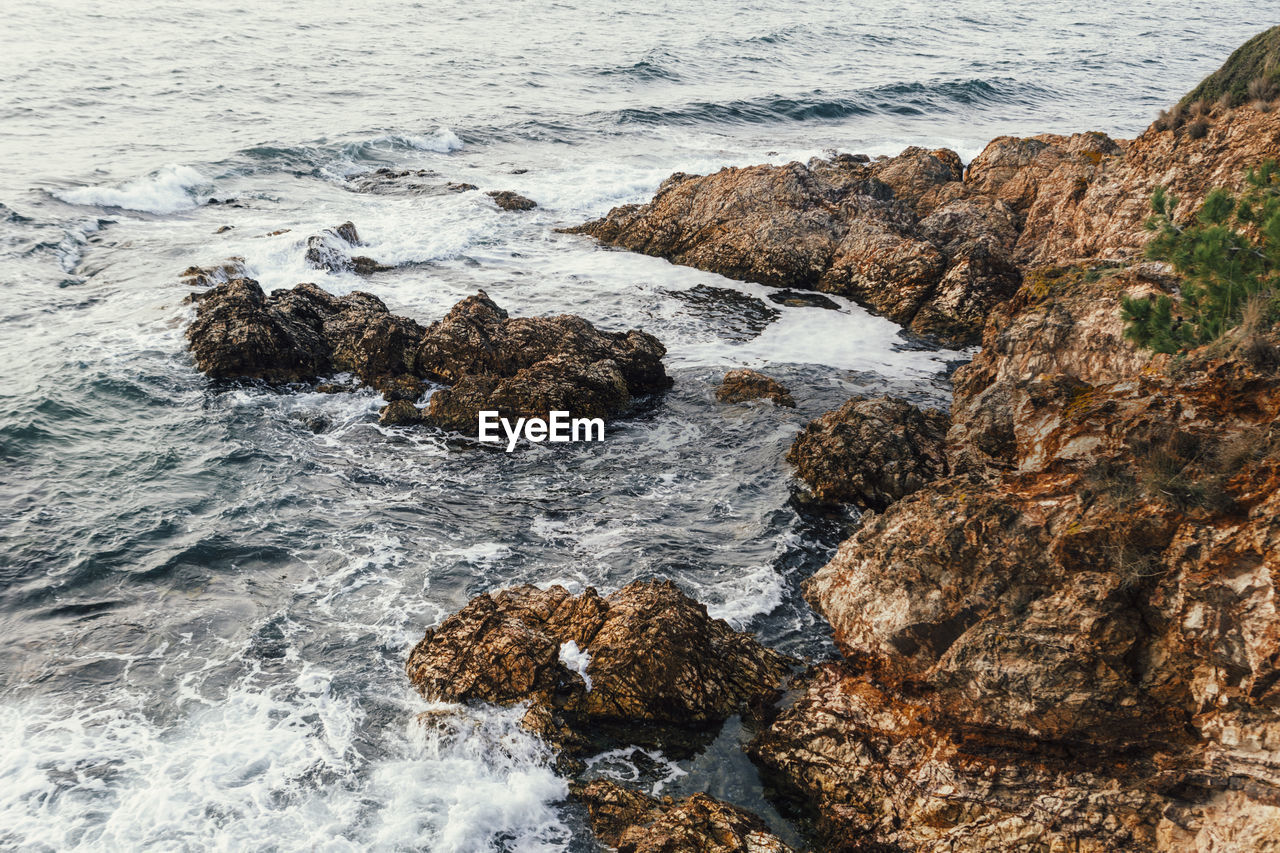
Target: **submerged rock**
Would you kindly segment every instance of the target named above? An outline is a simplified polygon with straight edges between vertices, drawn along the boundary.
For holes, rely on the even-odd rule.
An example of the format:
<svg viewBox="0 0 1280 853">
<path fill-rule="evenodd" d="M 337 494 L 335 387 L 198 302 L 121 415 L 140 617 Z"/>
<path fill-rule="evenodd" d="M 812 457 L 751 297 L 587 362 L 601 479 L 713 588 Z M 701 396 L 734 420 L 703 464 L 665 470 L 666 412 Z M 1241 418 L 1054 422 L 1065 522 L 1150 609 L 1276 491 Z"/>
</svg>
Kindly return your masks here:
<svg viewBox="0 0 1280 853">
<path fill-rule="evenodd" d="M 511 318 L 482 292 L 457 304 L 444 319 L 424 328 L 413 320 L 391 314 L 378 298 L 359 291 L 337 298 L 310 283 L 265 295 L 256 281 L 240 278 L 192 296 L 198 314 L 186 333 L 198 368 L 214 378 L 255 378 L 277 383 L 308 382 L 330 374 L 348 372 L 381 391 L 391 405 L 383 414 L 385 422 L 409 423 L 411 403 L 423 395 L 425 379 L 450 386 L 433 393 L 427 409 L 416 416 L 426 423 L 475 435 L 479 410 L 496 410 L 504 417 L 548 417 L 552 410 L 566 411 L 579 418 L 614 418 L 624 413 L 639 396 L 665 390 L 670 384 L 661 360 L 666 351 L 654 337 L 641 332 L 603 333 L 583 319 L 569 314 L 553 318 Z"/>
<path fill-rule="evenodd" d="M 839 408 L 808 424 L 794 441 L 786 458 L 796 467 L 797 473 L 821 500 L 855 503 L 878 511 L 946 474 L 945 437 L 949 420 L 945 412 L 921 409 L 899 399 L 889 397 L 871 398 L 855 397 Z"/>
<path fill-rule="evenodd" d="M 738 369 L 727 372 L 716 392 L 716 398 L 721 402 L 730 403 L 743 402 L 756 399 L 768 399 L 780 406 L 795 408 L 795 401 L 786 387 L 776 380 L 750 369 Z"/>
<path fill-rule="evenodd" d="M 621 853 L 790 853 L 791 848 L 773 834 L 759 818 L 743 810 L 701 793 L 677 801 L 669 797 L 658 799 L 599 778 L 576 788 L 574 795 L 587 806 L 593 830 L 598 840 Z"/>
<path fill-rule="evenodd" d="M 775 692 L 788 673 L 792 660 L 759 644 L 754 638 L 708 616 L 705 608 L 669 582 L 636 582 L 602 599 L 592 588 L 575 597 L 558 585 L 545 590 L 526 585 L 479 596 L 436 628 L 428 630 L 407 659 L 406 670 L 413 685 L 427 700 L 457 702 L 530 703 L 524 725 L 572 753 L 611 742 L 656 743 L 703 731 Z"/>
<path fill-rule="evenodd" d="M 767 298 L 772 302 L 790 307 L 811 307 L 832 310 L 839 310 L 841 306 L 833 300 L 814 292 L 783 290 L 778 290 L 770 293 Z"/>
<path fill-rule="evenodd" d="M 780 312 L 760 299 L 735 289 L 700 284 L 685 290 L 671 290 L 666 293 L 684 304 L 687 312 L 712 326 L 719 336 L 731 341 L 744 342 L 756 338 L 780 317 Z"/>
<path fill-rule="evenodd" d="M 528 198 L 511 191 L 490 191 L 485 194 L 492 198 L 499 208 L 505 211 L 524 211 L 531 210 L 537 207 L 537 203 Z"/>
</svg>

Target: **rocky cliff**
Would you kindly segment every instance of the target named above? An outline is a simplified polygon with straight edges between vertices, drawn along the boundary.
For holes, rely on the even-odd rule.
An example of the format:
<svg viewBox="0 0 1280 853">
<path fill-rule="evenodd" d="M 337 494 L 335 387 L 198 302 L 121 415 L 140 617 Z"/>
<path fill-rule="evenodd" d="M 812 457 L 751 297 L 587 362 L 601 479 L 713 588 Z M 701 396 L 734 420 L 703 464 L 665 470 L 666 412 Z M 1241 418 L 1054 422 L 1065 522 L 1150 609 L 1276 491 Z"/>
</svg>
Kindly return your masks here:
<svg viewBox="0 0 1280 853">
<path fill-rule="evenodd" d="M 1151 194 L 1157 185 L 1170 186 L 1185 220 L 1215 186 L 1239 187 L 1246 169 L 1280 154 L 1280 117 L 1266 105 L 1228 106 L 1200 107 L 1199 128 L 1162 122 L 1131 142 L 1116 142 L 1098 134 L 996 140 L 966 169 L 963 192 L 1004 204 L 1019 218 L 1014 249 L 1021 285 L 986 321 L 979 356 L 958 371 L 946 445 L 947 473 L 870 516 L 805 588 L 810 601 L 830 621 L 844 658 L 812 668 L 750 748 L 782 797 L 797 805 L 824 849 L 979 850 L 1278 850 L 1280 841 L 1280 441 L 1280 328 L 1248 323 L 1216 343 L 1175 357 L 1138 350 L 1122 336 L 1120 296 L 1177 292 L 1179 282 L 1167 266 L 1141 261 Z"/>
</svg>

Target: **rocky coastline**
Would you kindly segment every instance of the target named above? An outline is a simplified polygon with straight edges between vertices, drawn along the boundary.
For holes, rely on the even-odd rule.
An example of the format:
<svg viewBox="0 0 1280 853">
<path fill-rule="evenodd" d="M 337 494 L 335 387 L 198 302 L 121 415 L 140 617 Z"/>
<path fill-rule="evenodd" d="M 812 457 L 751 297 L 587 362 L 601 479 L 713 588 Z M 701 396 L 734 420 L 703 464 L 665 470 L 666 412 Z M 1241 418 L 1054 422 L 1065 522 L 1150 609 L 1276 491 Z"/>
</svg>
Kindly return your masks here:
<svg viewBox="0 0 1280 853">
<path fill-rule="evenodd" d="M 431 703 L 523 705 L 525 727 L 554 746 L 601 843 L 626 851 L 789 851 L 757 817 L 706 795 L 664 800 L 581 774 L 585 756 L 623 744 L 648 744 L 676 754 L 698 750 L 728 717 L 741 714 L 754 731 L 747 750 L 774 797 L 818 851 L 1280 851 L 1280 324 L 1261 323 L 1175 356 L 1140 348 L 1125 336 L 1121 298 L 1179 294 L 1180 280 L 1170 266 L 1144 259 L 1152 192 L 1168 186 L 1180 221 L 1190 221 L 1215 187 L 1239 188 L 1248 169 L 1280 157 L 1280 108 L 1226 91 L 1214 102 L 1197 99 L 1130 141 L 1094 132 L 995 139 L 968 165 L 954 151 L 911 148 L 890 159 L 853 156 L 669 177 L 648 204 L 624 206 L 566 231 L 748 282 L 843 295 L 915 332 L 952 345 L 980 345 L 972 361 L 955 372 L 951 412 L 926 411 L 901 400 L 855 398 L 801 430 L 787 458 L 816 499 L 859 507 L 860 527 L 804 586 L 807 599 L 832 627 L 841 658 L 811 663 L 790 659 L 727 625 L 670 582 L 639 580 L 609 595 L 525 586 L 482 594 L 426 633 L 405 662 L 410 683 Z M 642 331 L 604 332 L 578 317 L 512 318 L 481 291 L 426 327 L 360 291 L 338 298 L 309 283 L 267 294 L 232 265 L 190 274 L 203 285 L 187 335 L 197 366 L 211 377 L 297 384 L 344 372 L 384 394 L 383 420 L 472 434 L 481 408 L 524 417 L 559 409 L 614 419 L 668 386 L 662 343 Z M 753 371 L 732 371 L 716 396 L 726 406 L 764 399 L 789 407 L 802 392 Z M 316 266 L 376 273 L 376 263 L 349 253 L 359 237 L 345 225 L 312 239 Z M 1219 78 L 1236 79 L 1253 53 L 1230 60 Z M 1274 64 L 1279 28 L 1264 34 Z M 494 199 L 505 209 L 526 210 L 525 200 Z"/>
</svg>

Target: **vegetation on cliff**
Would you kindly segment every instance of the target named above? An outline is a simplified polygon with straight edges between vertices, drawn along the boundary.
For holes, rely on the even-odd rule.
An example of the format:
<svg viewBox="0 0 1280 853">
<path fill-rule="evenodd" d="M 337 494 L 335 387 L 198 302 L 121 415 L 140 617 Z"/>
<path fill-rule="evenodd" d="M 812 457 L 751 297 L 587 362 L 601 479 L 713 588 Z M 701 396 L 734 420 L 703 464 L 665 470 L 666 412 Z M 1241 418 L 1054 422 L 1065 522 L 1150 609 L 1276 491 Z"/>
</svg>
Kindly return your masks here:
<svg viewBox="0 0 1280 853">
<path fill-rule="evenodd" d="M 1173 353 L 1220 340 L 1239 329 L 1246 337 L 1274 320 L 1280 311 L 1276 288 L 1277 272 L 1280 268 L 1280 171 L 1273 160 L 1248 173 L 1244 191 L 1238 196 L 1221 187 L 1209 192 L 1194 221 L 1180 226 L 1173 218 L 1178 201 L 1159 186 L 1151 197 L 1154 214 L 1147 226 L 1156 233 L 1146 249 L 1149 258 L 1169 262 L 1183 278 L 1178 302 L 1168 295 L 1122 298 L 1122 316 L 1126 323 L 1125 336 L 1135 344 L 1163 353 Z"/>
<path fill-rule="evenodd" d="M 1180 101 L 1180 106 L 1187 106 L 1198 101 L 1215 102 L 1225 98 L 1231 107 L 1253 100 L 1270 101 L 1280 89 L 1280 25 L 1263 32 L 1251 39 L 1235 51 L 1223 66 L 1207 77 Z"/>
</svg>

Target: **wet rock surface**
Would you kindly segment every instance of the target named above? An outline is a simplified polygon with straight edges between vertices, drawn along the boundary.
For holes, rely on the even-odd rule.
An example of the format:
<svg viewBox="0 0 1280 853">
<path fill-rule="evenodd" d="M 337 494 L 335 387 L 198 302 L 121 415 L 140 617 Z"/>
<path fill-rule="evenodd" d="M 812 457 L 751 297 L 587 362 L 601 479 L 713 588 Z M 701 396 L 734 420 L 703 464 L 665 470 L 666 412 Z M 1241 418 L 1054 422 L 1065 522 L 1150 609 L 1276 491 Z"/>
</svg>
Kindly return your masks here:
<svg viewBox="0 0 1280 853">
<path fill-rule="evenodd" d="M 331 229 L 325 229 L 322 233 L 308 238 L 305 259 L 308 265 L 316 269 L 334 272 L 350 271 L 362 275 L 368 275 L 380 271 L 392 269 L 366 256 L 349 254 L 351 249 L 363 245 L 355 227 L 350 221 Z"/>
<path fill-rule="evenodd" d="M 595 780 L 575 788 L 574 794 L 588 809 L 592 826 L 598 840 L 622 853 L 789 853 L 792 849 L 770 832 L 767 826 L 756 816 L 704 794 L 696 794 L 678 801 L 668 797 L 659 799 L 605 780 Z"/>
<path fill-rule="evenodd" d="M 949 418 L 944 412 L 920 409 L 902 400 L 889 397 L 855 398 L 807 425 L 795 439 L 786 457 L 820 500 L 853 503 L 878 511 L 948 473 L 944 442 Z"/>
<path fill-rule="evenodd" d="M 1014 246 L 998 215 L 950 216 L 946 234 L 921 224 L 949 199 L 963 194 L 962 166 L 953 151 L 909 148 L 897 157 L 868 161 L 846 155 L 805 163 L 726 169 L 709 176 L 672 175 L 649 204 L 615 208 L 605 218 L 568 230 L 593 236 L 604 242 L 737 278 L 779 287 L 816 289 L 847 296 L 915 330 L 956 344 L 977 340 L 985 310 L 1010 295 L 1018 283 L 1005 256 Z M 931 310 L 914 320 L 927 305 Z"/>
<path fill-rule="evenodd" d="M 446 317 L 426 329 L 413 359 L 416 374 L 452 385 L 432 395 L 425 417 L 439 426 L 475 434 L 479 410 L 492 410 L 507 418 L 544 417 L 553 410 L 570 411 L 575 417 L 612 419 L 628 409 L 637 397 L 666 390 L 670 383 L 661 362 L 666 350 L 653 336 L 637 331 L 622 333 L 602 332 L 583 319 L 569 314 L 551 318 L 511 318 L 482 292 L 457 304 Z"/>
<path fill-rule="evenodd" d="M 511 191 L 490 191 L 485 194 L 493 199 L 495 204 L 501 209 L 508 212 L 525 211 L 537 208 L 537 203 L 526 197 Z"/>
<path fill-rule="evenodd" d="M 793 661 L 707 615 L 706 609 L 669 582 L 636 582 L 604 598 L 591 589 L 576 597 L 558 585 L 545 590 L 526 585 L 476 597 L 466 607 L 426 633 L 410 655 L 405 668 L 415 688 L 428 700 L 453 702 L 530 703 L 524 726 L 571 753 L 616 743 L 679 742 L 683 736 L 704 731 L 750 705 L 772 696 L 788 674 Z"/>
<path fill-rule="evenodd" d="M 731 341 L 743 342 L 754 339 L 779 318 L 780 312 L 762 300 L 734 289 L 700 284 L 686 290 L 671 290 L 666 292 L 673 298 L 683 303 L 686 311 L 714 328 L 717 334 Z"/>
<path fill-rule="evenodd" d="M 338 298 L 309 283 L 265 294 L 255 280 L 239 278 L 192 296 L 197 316 L 186 332 L 198 368 L 213 378 L 253 378 L 275 383 L 310 382 L 327 375 L 349 372 L 382 392 L 390 404 L 382 413 L 384 423 L 402 424 L 420 421 L 475 435 L 479 410 L 496 410 L 504 417 L 549 417 L 550 411 L 567 411 L 577 418 L 615 418 L 629 409 L 639 396 L 662 391 L 670 385 L 661 361 L 666 349 L 653 337 L 641 332 L 602 332 L 583 319 L 569 314 L 553 318 L 511 318 L 482 292 L 459 303 L 441 320 L 424 329 L 415 321 L 391 314 L 378 298 L 359 291 Z M 420 413 L 411 404 L 425 392 L 424 379 L 449 386 L 433 393 L 428 408 Z"/>
<path fill-rule="evenodd" d="M 736 403 L 759 399 L 768 399 L 780 406 L 794 408 L 796 404 L 788 389 L 778 381 L 756 371 L 748 369 L 738 369 L 727 372 L 716 392 L 716 399 L 724 403 Z"/>
</svg>

